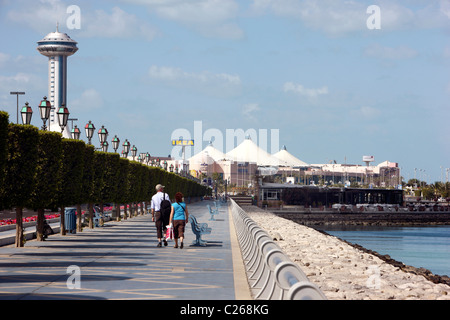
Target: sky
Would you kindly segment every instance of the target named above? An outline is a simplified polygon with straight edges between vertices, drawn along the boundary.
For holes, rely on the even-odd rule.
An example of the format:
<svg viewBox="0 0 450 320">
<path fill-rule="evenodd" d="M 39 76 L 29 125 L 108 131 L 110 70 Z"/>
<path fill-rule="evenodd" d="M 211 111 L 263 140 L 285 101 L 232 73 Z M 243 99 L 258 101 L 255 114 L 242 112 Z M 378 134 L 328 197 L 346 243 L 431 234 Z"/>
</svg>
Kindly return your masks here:
<svg viewBox="0 0 450 320">
<path fill-rule="evenodd" d="M 292 155 L 310 164 L 335 162 L 363 165 L 362 156 L 373 155 L 376 164 L 386 161 L 397 162 L 406 181 L 415 177 L 430 183 L 446 179 L 446 170 L 450 165 L 450 0 L 371 0 L 367 1 L 329 0 L 112 0 L 108 1 L 18 0 L 0 0 L 0 109 L 9 112 L 11 122 L 16 122 L 16 96 L 10 95 L 10 91 L 25 91 L 25 95 L 19 97 L 19 107 L 28 101 L 34 110 L 32 124 L 42 127 L 37 105 L 48 92 L 48 60 L 36 50 L 37 42 L 56 29 L 56 21 L 60 30 L 78 42 L 78 52 L 68 58 L 67 108 L 80 129 L 91 119 L 98 130 L 103 124 L 109 131 L 109 142 L 116 134 L 122 142 L 127 139 L 141 152 L 148 152 L 153 156 L 180 156 L 179 149 L 172 147 L 171 140 L 180 137 L 195 140 L 195 146 L 186 148 L 188 157 L 200 151 L 211 141 L 220 151 L 227 152 L 243 138 L 239 133 L 253 133 L 252 140 L 273 155 L 284 145 Z M 99 141 L 96 135 L 92 143 L 98 147 Z M 82 139 L 87 140 L 82 129 Z"/>
</svg>

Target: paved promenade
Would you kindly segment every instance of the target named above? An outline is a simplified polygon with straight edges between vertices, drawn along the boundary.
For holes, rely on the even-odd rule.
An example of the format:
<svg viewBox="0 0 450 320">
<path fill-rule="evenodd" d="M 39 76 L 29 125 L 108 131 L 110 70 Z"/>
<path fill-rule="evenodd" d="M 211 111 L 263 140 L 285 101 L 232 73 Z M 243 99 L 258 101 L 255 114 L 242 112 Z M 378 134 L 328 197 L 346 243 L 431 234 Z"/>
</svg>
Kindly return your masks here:
<svg viewBox="0 0 450 320">
<path fill-rule="evenodd" d="M 239 275 L 243 275 L 243 271 L 239 271 L 240 253 L 234 238 L 234 232 L 226 206 L 222 207 L 215 221 L 209 221 L 210 217 L 207 204 L 214 205 L 211 200 L 188 205 L 189 213 L 194 215 L 202 223 L 207 223 L 212 229 L 211 234 L 202 236 L 208 243 L 206 247 L 190 246 L 196 236 L 192 233 L 190 222 L 186 227 L 186 236 L 183 249 L 173 249 L 174 242 L 170 241 L 167 247 L 157 248 L 156 230 L 150 214 L 116 222 L 107 222 L 104 227 L 92 229 L 85 228 L 82 233 L 64 235 L 52 235 L 45 242 L 28 241 L 23 249 L 10 246 L 0 247 L 0 299 L 24 300 L 63 299 L 71 300 L 86 299 L 124 299 L 223 300 L 250 299 L 245 279 L 239 281 Z M 78 277 L 79 270 L 79 282 L 75 281 Z"/>
</svg>

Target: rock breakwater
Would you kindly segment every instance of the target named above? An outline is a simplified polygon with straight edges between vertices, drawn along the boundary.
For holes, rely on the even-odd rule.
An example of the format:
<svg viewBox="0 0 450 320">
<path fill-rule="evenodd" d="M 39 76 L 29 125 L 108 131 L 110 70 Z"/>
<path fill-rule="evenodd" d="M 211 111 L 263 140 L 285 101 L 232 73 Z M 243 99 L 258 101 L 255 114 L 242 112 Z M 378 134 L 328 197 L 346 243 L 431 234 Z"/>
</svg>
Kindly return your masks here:
<svg viewBox="0 0 450 320">
<path fill-rule="evenodd" d="M 363 248 L 358 248 L 333 236 L 324 233 L 281 217 L 253 206 L 242 207 L 255 222 L 278 240 L 278 244 L 287 255 L 302 268 L 309 280 L 319 286 L 329 300 L 404 300 L 408 299 L 427 300 L 450 300 L 450 286 L 443 283 L 435 283 L 426 277 L 426 271 L 407 266 L 394 261 L 389 261 L 390 257 L 382 257 Z"/>
<path fill-rule="evenodd" d="M 278 211 L 275 214 L 281 217 L 291 220 L 300 224 L 309 226 L 328 225 L 351 225 L 372 226 L 419 225 L 450 225 L 450 213 L 402 213 L 398 212 L 392 213 L 379 212 L 369 213 L 313 213 L 291 212 L 282 212 Z"/>
</svg>

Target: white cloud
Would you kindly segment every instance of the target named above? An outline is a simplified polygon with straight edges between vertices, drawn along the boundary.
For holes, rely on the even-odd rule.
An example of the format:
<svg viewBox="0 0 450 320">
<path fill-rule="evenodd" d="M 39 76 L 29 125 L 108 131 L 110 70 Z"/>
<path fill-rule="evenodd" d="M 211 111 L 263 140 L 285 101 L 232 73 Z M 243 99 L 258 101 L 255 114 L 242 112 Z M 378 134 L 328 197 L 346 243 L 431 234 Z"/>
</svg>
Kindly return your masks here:
<svg viewBox="0 0 450 320">
<path fill-rule="evenodd" d="M 303 85 L 290 82 L 286 82 L 283 87 L 285 93 L 286 92 L 293 92 L 299 95 L 304 96 L 310 98 L 315 98 L 321 95 L 326 95 L 330 92 L 328 92 L 328 87 L 326 86 L 319 88 L 314 89 L 306 88 Z"/>
<path fill-rule="evenodd" d="M 443 57 L 446 58 L 450 58 L 450 46 L 448 46 L 444 48 Z"/>
<path fill-rule="evenodd" d="M 440 10 L 449 20 L 450 18 L 450 2 L 447 0 L 441 0 L 440 3 Z"/>
<path fill-rule="evenodd" d="M 368 31 L 366 22 L 370 15 L 366 11 L 369 5 L 374 2 L 364 1 L 334 0 L 305 0 L 301 1 L 291 0 L 253 0 L 252 8 L 253 12 L 260 14 L 268 12 L 283 17 L 288 17 L 302 21 L 305 26 L 311 29 L 321 31 L 330 36 L 337 36 L 355 32 Z M 381 10 L 381 29 L 390 31 L 395 30 L 407 30 L 439 28 L 449 29 L 450 4 L 449 0 L 420 1 L 415 1 L 414 5 L 406 6 L 404 1 L 396 0 L 379 0 L 374 3 L 379 6 Z"/>
<path fill-rule="evenodd" d="M 368 16 L 366 13 L 367 6 L 361 3 L 353 1 L 347 1 L 325 0 L 318 1 L 312 0 L 297 1 L 289 0 L 253 0 L 253 4 L 252 8 L 255 12 L 259 13 L 268 11 L 282 17 L 288 17 L 301 20 L 308 28 L 321 31 L 331 35 L 337 35 L 358 30 L 364 30 L 366 27 L 366 21 Z"/>
<path fill-rule="evenodd" d="M 366 106 L 362 106 L 362 107 L 358 109 L 353 111 L 354 116 L 358 118 L 370 119 L 374 119 L 378 117 L 381 113 L 380 110 L 372 107 Z"/>
<path fill-rule="evenodd" d="M 0 66 L 1 66 L 7 63 L 10 59 L 10 55 L 0 52 Z"/>
<path fill-rule="evenodd" d="M 243 37 L 244 33 L 237 23 L 237 19 L 239 12 L 239 6 L 235 0 L 193 0 L 189 1 L 177 0 L 150 0 L 146 1 L 138 0 L 124 0 L 127 2 L 147 6 L 151 12 L 155 12 L 160 17 L 180 23 L 207 37 L 216 37 L 234 39 L 238 39 Z"/>
<path fill-rule="evenodd" d="M 248 118 L 252 120 L 254 120 L 256 119 L 254 115 L 254 113 L 260 111 L 260 108 L 258 104 L 256 103 L 251 103 L 243 106 L 242 110 L 242 114 Z"/>
<path fill-rule="evenodd" d="M 393 60 L 406 59 L 410 59 L 416 57 L 419 53 L 415 50 L 406 46 L 399 46 L 394 48 L 390 47 L 382 46 L 378 44 L 374 44 L 369 46 L 365 48 L 364 53 L 365 56 L 373 58 L 386 59 Z"/>
<path fill-rule="evenodd" d="M 38 76 L 34 74 L 20 72 L 16 74 L 11 76 L 6 76 L 0 75 L 0 91 L 6 91 L 4 92 L 14 91 L 18 88 L 20 88 L 20 91 L 24 91 L 36 89 L 42 90 L 42 89 L 47 87 L 46 81 L 43 82 L 43 79 Z"/>
<path fill-rule="evenodd" d="M 134 15 L 126 12 L 118 7 L 113 7 L 110 14 L 102 10 L 97 10 L 93 13 L 87 13 L 83 15 L 82 26 L 80 30 L 80 36 L 89 37 L 124 38 L 122 39 L 131 38 L 140 38 L 151 41 L 158 33 L 156 29 L 138 18 Z"/>
<path fill-rule="evenodd" d="M 71 102 L 69 100 L 68 105 L 69 111 L 75 113 L 79 110 L 85 110 L 83 111 L 102 108 L 104 104 L 104 102 L 99 92 L 94 89 L 86 89 L 81 95 L 80 97 L 76 99 Z"/>
<path fill-rule="evenodd" d="M 12 21 L 25 25 L 43 34 L 46 34 L 51 31 L 55 30 L 56 22 L 59 21 L 60 23 L 66 19 L 66 10 L 67 6 L 61 0 L 44 0 L 40 1 L 20 1 L 20 7 L 16 10 L 12 10 L 7 14 L 7 18 Z"/>
<path fill-rule="evenodd" d="M 81 7 L 81 24 L 80 29 L 70 30 L 73 35 L 84 37 L 128 38 L 141 38 L 147 40 L 151 40 L 157 35 L 157 30 L 146 22 L 140 19 L 136 16 L 128 13 L 118 7 L 113 7 L 110 14 L 103 10 L 98 10 L 92 11 Z M 25 25 L 38 32 L 45 35 L 56 29 L 56 22 L 59 22 L 59 30 L 62 32 L 67 32 L 66 20 L 72 15 L 66 12 L 68 4 L 60 0 L 44 0 L 40 1 L 28 1 L 24 2 L 19 9 L 8 12 L 7 16 L 9 20 Z"/>
<path fill-rule="evenodd" d="M 179 68 L 169 67 L 161 67 L 153 65 L 149 70 L 149 75 L 151 78 L 166 81 L 175 81 L 190 82 L 192 81 L 200 83 L 218 83 L 232 85 L 240 85 L 241 83 L 240 77 L 237 75 L 232 75 L 224 73 L 216 74 L 211 73 L 206 71 L 199 73 L 192 73 L 186 72 Z"/>
<path fill-rule="evenodd" d="M 152 65 L 149 69 L 148 75 L 150 79 L 166 85 L 191 92 L 195 92 L 217 97 L 231 97 L 239 95 L 242 88 L 240 76 L 224 73 L 212 73 L 208 71 L 198 72 L 187 72 L 179 68 Z"/>
</svg>

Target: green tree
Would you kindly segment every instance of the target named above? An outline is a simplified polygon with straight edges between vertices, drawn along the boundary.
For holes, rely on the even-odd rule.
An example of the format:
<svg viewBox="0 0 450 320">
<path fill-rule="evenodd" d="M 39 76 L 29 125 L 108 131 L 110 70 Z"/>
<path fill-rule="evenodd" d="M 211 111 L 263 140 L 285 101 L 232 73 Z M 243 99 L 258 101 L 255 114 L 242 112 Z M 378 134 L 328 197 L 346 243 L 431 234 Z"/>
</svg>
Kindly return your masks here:
<svg viewBox="0 0 450 320">
<path fill-rule="evenodd" d="M 62 182 L 61 188 L 58 194 L 58 203 L 60 207 L 61 234 L 66 235 L 65 224 L 65 207 L 69 206 L 73 206 L 79 203 L 82 198 L 83 177 L 85 146 L 84 142 L 80 140 L 66 139 L 62 139 L 62 174 L 61 178 Z"/>
<path fill-rule="evenodd" d="M 105 153 L 104 174 L 104 183 L 101 194 L 103 202 L 112 202 L 117 191 L 117 186 L 116 181 L 118 178 L 118 172 L 119 162 L 120 156 L 117 154 Z"/>
<path fill-rule="evenodd" d="M 128 184 L 129 182 L 128 177 L 129 161 L 124 158 L 119 158 L 118 169 L 118 175 L 116 183 L 117 191 L 116 195 L 113 200 L 116 204 L 117 209 L 119 214 L 116 214 L 117 220 L 120 220 L 120 205 L 123 204 L 124 206 L 124 219 L 126 219 L 126 204 L 128 200 Z"/>
<path fill-rule="evenodd" d="M 61 168 L 62 164 L 61 159 L 61 153 L 62 149 L 61 140 L 62 138 L 60 133 L 47 131 L 39 131 L 38 155 L 37 166 L 37 176 L 36 185 L 31 195 L 31 202 L 30 206 L 32 209 L 37 210 L 37 215 L 36 236 L 38 241 L 43 241 L 44 214 L 46 208 L 55 208 L 57 205 L 57 196 L 61 186 Z"/>
<path fill-rule="evenodd" d="M 8 136 L 8 131 L 9 117 L 8 112 L 0 111 L 0 210 L 3 209 L 2 206 L 3 202 L 1 197 L 4 180 L 5 175 L 5 171 L 7 160 L 8 151 L 7 153 Z"/>
<path fill-rule="evenodd" d="M 104 179 L 104 184 L 103 188 L 102 193 L 103 202 L 114 202 L 119 208 L 119 216 L 120 214 L 120 204 L 116 203 L 118 191 L 119 190 L 118 182 L 120 175 L 120 156 L 115 153 L 106 153 L 105 163 L 104 166 L 105 170 Z"/>
<path fill-rule="evenodd" d="M 82 183 L 82 187 L 79 200 L 77 203 L 77 231 L 82 233 L 82 215 L 81 204 L 88 203 L 88 209 L 90 213 L 92 210 L 92 204 L 95 200 L 95 173 L 94 166 L 95 150 L 94 146 L 85 144 L 84 155 L 84 161 Z M 93 220 L 91 218 L 89 221 Z"/>
<path fill-rule="evenodd" d="M 39 137 L 37 128 L 30 125 L 25 125 L 9 124 L 7 149 L 8 151 L 5 174 L 4 193 L 3 199 L 6 203 L 8 207 L 15 207 L 16 215 L 16 236 L 15 247 L 23 247 L 24 243 L 23 224 L 23 208 L 30 204 L 30 196 L 35 188 L 38 159 L 38 151 Z"/>
</svg>

